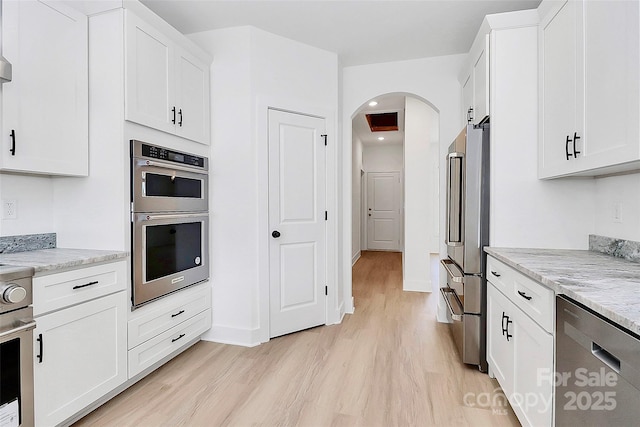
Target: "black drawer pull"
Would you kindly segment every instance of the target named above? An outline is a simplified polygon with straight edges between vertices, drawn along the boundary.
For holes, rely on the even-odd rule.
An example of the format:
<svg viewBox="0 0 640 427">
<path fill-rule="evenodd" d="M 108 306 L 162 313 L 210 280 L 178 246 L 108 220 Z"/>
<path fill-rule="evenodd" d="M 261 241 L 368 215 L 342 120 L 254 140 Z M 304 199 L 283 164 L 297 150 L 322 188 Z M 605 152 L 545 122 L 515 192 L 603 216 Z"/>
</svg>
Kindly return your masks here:
<svg viewBox="0 0 640 427">
<path fill-rule="evenodd" d="M 566 160 L 570 160 L 570 159 L 572 155 L 569 151 L 569 144 L 571 141 L 570 137 L 567 134 L 566 142 L 565 146 Z"/>
<path fill-rule="evenodd" d="M 177 337 L 178 338 L 172 339 L 172 343 L 175 342 L 179 340 L 185 336 L 185 334 L 181 334 Z"/>
<path fill-rule="evenodd" d="M 36 356 L 38 360 L 38 363 L 42 363 L 43 361 L 43 338 L 42 334 L 39 334 L 37 340 L 39 343 L 39 354 Z"/>
<path fill-rule="evenodd" d="M 491 271 L 492 274 L 496 277 L 501 277 L 501 274 L 500 274 L 495 271 Z"/>
<path fill-rule="evenodd" d="M 527 300 L 531 300 L 532 298 L 532 296 L 530 296 L 526 295 L 526 293 L 522 291 L 517 291 L 519 295 Z"/>
<path fill-rule="evenodd" d="M 181 128 L 183 125 L 183 116 L 182 109 L 180 109 L 178 113 L 180 118 L 179 117 L 179 121 L 178 123 Z"/>
<path fill-rule="evenodd" d="M 97 281 L 93 281 L 83 285 L 77 285 L 72 288 L 73 290 L 78 289 L 94 285 L 100 283 Z"/>
<path fill-rule="evenodd" d="M 172 122 L 174 125 L 176 122 L 176 107 L 174 106 L 171 111 L 172 111 L 173 115 Z"/>
<path fill-rule="evenodd" d="M 186 311 L 182 310 L 178 311 L 180 312 L 171 315 L 172 318 L 176 317 L 184 313 Z"/>
</svg>

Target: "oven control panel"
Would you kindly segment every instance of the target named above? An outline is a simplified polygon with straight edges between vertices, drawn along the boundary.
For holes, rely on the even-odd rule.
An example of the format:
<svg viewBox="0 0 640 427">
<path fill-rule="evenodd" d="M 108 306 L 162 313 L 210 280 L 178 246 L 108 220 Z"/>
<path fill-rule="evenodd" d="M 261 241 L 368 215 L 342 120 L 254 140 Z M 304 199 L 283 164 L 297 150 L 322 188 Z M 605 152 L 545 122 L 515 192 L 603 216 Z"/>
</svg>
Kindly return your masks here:
<svg viewBox="0 0 640 427">
<path fill-rule="evenodd" d="M 161 147 L 146 144 L 142 144 L 142 155 L 145 157 L 187 165 L 197 167 L 204 168 L 205 164 L 205 158 L 168 149 Z"/>
</svg>

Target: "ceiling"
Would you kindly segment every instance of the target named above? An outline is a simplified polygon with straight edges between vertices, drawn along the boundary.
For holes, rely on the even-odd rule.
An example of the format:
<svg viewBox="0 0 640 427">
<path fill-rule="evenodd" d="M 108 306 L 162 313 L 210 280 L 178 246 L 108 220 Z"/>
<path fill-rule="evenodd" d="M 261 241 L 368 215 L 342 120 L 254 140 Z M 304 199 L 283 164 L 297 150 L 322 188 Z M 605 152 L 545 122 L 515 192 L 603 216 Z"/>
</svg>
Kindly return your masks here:
<svg viewBox="0 0 640 427">
<path fill-rule="evenodd" d="M 252 0 L 142 0 L 140 1 L 184 34 L 237 26 L 249 25 L 338 54 L 342 65 L 347 66 L 404 60 L 468 52 L 485 15 L 495 13 L 536 8 L 541 0 L 322 0 Z"/>
<path fill-rule="evenodd" d="M 370 106 L 366 105 L 353 119 L 352 126 L 353 131 L 365 146 L 403 144 L 404 138 L 404 122 L 405 96 L 399 95 L 388 95 L 375 98 L 378 104 L 374 106 Z M 398 131 L 393 131 L 371 132 L 365 116 L 368 113 L 386 113 L 389 112 L 398 112 Z M 385 138 L 382 142 L 377 138 L 381 136 Z"/>
</svg>

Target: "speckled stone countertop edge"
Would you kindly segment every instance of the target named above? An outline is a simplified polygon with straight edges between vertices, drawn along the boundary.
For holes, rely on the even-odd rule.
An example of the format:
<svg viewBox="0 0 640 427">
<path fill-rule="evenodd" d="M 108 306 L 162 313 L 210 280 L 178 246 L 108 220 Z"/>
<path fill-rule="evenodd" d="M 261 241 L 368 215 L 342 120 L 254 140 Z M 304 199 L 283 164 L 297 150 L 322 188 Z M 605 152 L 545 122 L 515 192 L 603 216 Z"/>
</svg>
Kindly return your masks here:
<svg viewBox="0 0 640 427">
<path fill-rule="evenodd" d="M 33 267 L 36 275 L 39 273 L 54 273 L 58 271 L 100 263 L 125 259 L 131 254 L 125 251 L 96 250 L 82 249 L 52 248 L 54 249 L 46 249 L 5 254 L 0 254 L 0 263 L 8 265 Z"/>
<path fill-rule="evenodd" d="M 601 265 L 606 265 L 614 268 L 626 276 L 618 281 L 611 275 L 615 274 L 611 269 L 607 270 L 607 277 L 598 277 L 592 271 L 589 278 L 579 277 L 574 277 L 569 269 L 559 273 L 547 272 L 542 272 L 524 262 L 514 259 L 526 253 L 530 258 L 534 249 L 521 249 L 484 247 L 485 252 L 493 257 L 552 290 L 557 294 L 562 294 L 580 303 L 619 325 L 635 333 L 640 335 L 640 264 L 603 254 L 586 250 L 543 250 L 546 256 L 560 255 L 565 262 L 580 259 L 588 259 L 595 270 Z M 579 267 L 575 267 L 576 276 L 583 274 Z M 606 280 L 616 280 L 614 285 Z"/>
</svg>

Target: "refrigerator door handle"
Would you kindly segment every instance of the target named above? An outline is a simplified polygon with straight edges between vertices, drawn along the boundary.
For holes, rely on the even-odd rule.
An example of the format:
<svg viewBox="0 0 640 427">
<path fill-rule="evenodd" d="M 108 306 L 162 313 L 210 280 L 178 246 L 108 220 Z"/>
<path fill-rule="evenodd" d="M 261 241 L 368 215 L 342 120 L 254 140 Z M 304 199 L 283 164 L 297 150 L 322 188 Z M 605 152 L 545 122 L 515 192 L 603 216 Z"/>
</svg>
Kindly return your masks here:
<svg viewBox="0 0 640 427">
<path fill-rule="evenodd" d="M 440 291 L 447 306 L 449 312 L 453 321 L 463 321 L 464 315 L 464 311 L 461 303 L 454 290 L 447 288 L 441 288 Z"/>
<path fill-rule="evenodd" d="M 445 241 L 448 246 L 462 246 L 464 243 L 464 184 L 465 180 L 464 165 L 465 158 L 464 153 L 452 152 L 447 155 L 447 176 L 446 199 L 446 210 L 447 220 L 446 239 Z"/>
<path fill-rule="evenodd" d="M 464 274 L 452 260 L 448 259 L 441 259 L 440 262 L 447 272 L 452 281 L 456 283 L 464 283 L 464 278 L 465 278 Z"/>
</svg>

